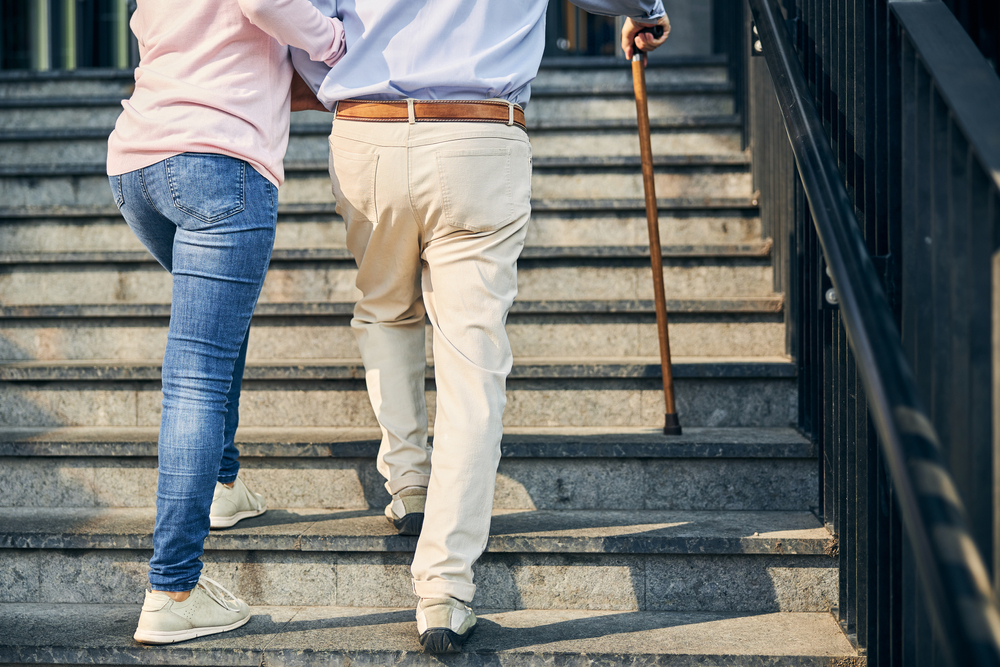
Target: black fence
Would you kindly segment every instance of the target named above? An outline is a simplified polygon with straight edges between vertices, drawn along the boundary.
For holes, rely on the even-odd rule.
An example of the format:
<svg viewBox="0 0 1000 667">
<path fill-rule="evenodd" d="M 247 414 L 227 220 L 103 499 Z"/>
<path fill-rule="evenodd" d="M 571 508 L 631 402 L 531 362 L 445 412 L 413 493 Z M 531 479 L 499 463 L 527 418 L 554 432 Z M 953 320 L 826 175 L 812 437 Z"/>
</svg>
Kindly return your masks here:
<svg viewBox="0 0 1000 667">
<path fill-rule="evenodd" d="M 882 0 L 723 0 L 716 0 L 716 49 L 727 53 L 739 95 L 765 232 L 775 241 L 775 288 L 786 293 L 789 349 L 799 366 L 800 428 L 816 441 L 822 454 L 820 514 L 839 538 L 840 622 L 871 665 L 1000 665 L 1000 619 L 993 590 L 998 577 L 997 430 L 1000 412 L 1000 372 L 996 371 L 993 332 L 1000 331 L 1000 189 L 1000 79 L 985 58 L 1000 35 L 977 24 L 973 41 L 956 17 L 964 6 L 989 15 L 986 3 L 937 2 L 889 2 Z"/>
</svg>

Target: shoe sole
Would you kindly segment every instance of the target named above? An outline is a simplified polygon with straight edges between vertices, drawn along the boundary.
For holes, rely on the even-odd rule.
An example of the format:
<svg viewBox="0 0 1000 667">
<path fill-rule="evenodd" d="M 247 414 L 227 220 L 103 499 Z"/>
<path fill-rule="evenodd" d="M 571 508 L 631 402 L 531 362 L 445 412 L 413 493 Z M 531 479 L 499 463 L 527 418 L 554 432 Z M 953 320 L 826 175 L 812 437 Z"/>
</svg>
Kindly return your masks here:
<svg viewBox="0 0 1000 667">
<path fill-rule="evenodd" d="M 146 644 L 171 644 L 209 635 L 221 633 L 236 629 L 244 625 L 250 620 L 251 616 L 248 616 L 233 624 L 226 626 L 199 627 L 181 631 L 163 632 L 137 630 L 133 637 L 135 641 Z"/>
<path fill-rule="evenodd" d="M 424 513 L 410 513 L 399 519 L 389 519 L 397 530 L 399 535 L 408 536 L 419 536 L 421 531 L 424 518 Z"/>
<path fill-rule="evenodd" d="M 449 629 L 443 628 L 433 628 L 429 629 L 419 636 L 419 640 L 426 652 L 434 654 L 459 653 L 463 645 L 472 635 L 475 631 L 477 625 L 473 625 L 471 628 L 461 635 Z"/>
<path fill-rule="evenodd" d="M 228 517 L 210 517 L 210 527 L 214 529 L 231 527 L 241 520 L 255 517 L 261 515 L 267 511 L 266 508 L 262 510 L 251 510 L 240 512 Z"/>
</svg>

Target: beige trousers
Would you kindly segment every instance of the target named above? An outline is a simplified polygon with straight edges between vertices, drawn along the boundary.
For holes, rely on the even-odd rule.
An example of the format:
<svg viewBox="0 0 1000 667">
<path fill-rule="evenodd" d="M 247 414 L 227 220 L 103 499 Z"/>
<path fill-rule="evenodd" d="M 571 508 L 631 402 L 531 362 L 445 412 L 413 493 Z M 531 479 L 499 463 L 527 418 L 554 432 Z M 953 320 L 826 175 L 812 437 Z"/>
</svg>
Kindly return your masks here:
<svg viewBox="0 0 1000 667">
<path fill-rule="evenodd" d="M 506 317 L 516 293 L 516 262 L 523 246 L 530 214 L 531 156 L 527 136 L 520 128 L 497 123 L 443 122 L 374 122 L 335 120 L 330 139 L 330 172 L 338 209 L 347 224 L 347 244 L 359 267 L 357 286 L 362 293 L 351 323 L 364 361 L 368 393 L 383 434 L 377 464 L 391 494 L 410 486 L 427 486 L 425 517 L 411 569 L 415 594 L 424 598 L 452 596 L 470 602 L 476 592 L 471 567 L 484 550 L 488 538 L 505 403 L 505 385 L 513 357 L 505 330 Z M 425 400 L 425 313 L 432 326 L 436 406 L 433 449 L 427 446 L 428 422 Z"/>
</svg>

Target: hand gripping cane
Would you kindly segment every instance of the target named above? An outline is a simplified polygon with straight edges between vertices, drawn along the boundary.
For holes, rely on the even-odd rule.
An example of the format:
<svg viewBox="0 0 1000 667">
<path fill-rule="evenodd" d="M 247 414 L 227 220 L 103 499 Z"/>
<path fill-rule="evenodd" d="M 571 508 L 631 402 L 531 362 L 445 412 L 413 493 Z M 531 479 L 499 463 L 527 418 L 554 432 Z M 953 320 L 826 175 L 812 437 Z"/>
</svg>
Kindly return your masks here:
<svg viewBox="0 0 1000 667">
<path fill-rule="evenodd" d="M 657 204 L 654 179 L 646 83 L 641 51 L 633 44 L 634 51 L 631 63 L 637 111 L 645 203 L 653 279 L 654 296 L 665 402 L 665 425 L 663 431 L 665 435 L 681 435 L 682 431 L 676 410 L 667 322 L 667 313 L 664 287 Z M 663 35 L 663 27 L 658 25 L 640 32 L 651 32 L 657 39 Z"/>
</svg>

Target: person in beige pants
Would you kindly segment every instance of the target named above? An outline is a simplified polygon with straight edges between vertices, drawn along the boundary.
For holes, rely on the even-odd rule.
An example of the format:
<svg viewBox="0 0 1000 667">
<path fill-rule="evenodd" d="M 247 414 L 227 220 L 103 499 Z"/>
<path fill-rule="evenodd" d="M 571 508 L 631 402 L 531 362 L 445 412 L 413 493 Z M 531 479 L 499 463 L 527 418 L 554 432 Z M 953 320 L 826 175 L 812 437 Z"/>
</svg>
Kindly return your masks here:
<svg viewBox="0 0 1000 667">
<path fill-rule="evenodd" d="M 331 135 L 331 172 L 334 192 L 347 226 L 347 243 L 359 266 L 357 285 L 363 296 L 356 306 L 352 324 L 364 362 L 370 400 L 384 434 L 377 464 L 394 499 L 387 512 L 402 533 L 422 534 L 412 568 L 414 591 L 422 598 L 452 597 L 470 601 L 475 593 L 471 567 L 486 545 L 506 396 L 505 383 L 512 366 L 512 352 L 504 329 L 507 313 L 517 293 L 517 259 L 524 244 L 530 212 L 531 151 L 525 130 L 517 125 L 470 122 L 361 122 L 336 118 Z M 428 424 L 424 393 L 425 361 L 425 314 L 433 329 L 433 355 L 437 405 L 433 451 L 427 444 Z"/>
<path fill-rule="evenodd" d="M 420 641 L 431 652 L 455 652 L 475 629 L 473 566 L 487 545 L 506 400 L 506 379 L 514 363 L 504 324 L 517 291 L 517 260 L 524 244 L 530 214 L 531 153 L 522 113 L 543 52 L 546 0 L 438 0 L 432 4 L 403 0 L 311 0 L 343 19 L 348 46 L 346 58 L 329 70 L 292 55 L 297 68 L 323 105 L 336 113 L 330 137 L 330 173 L 338 210 L 347 225 L 347 244 L 358 264 L 357 286 L 362 294 L 351 321 L 365 367 L 369 396 L 383 435 L 377 463 L 392 499 L 385 512 L 401 534 L 420 534 L 411 570 L 414 593 L 421 598 L 415 614 Z M 610 15 L 626 14 L 623 43 L 630 52 L 634 37 L 643 50 L 653 50 L 665 40 L 638 33 L 644 26 L 669 25 L 660 0 L 572 0 L 589 11 Z M 432 326 L 436 409 L 433 449 L 428 446 L 428 421 L 424 395 L 426 367 L 425 316 Z"/>
</svg>

